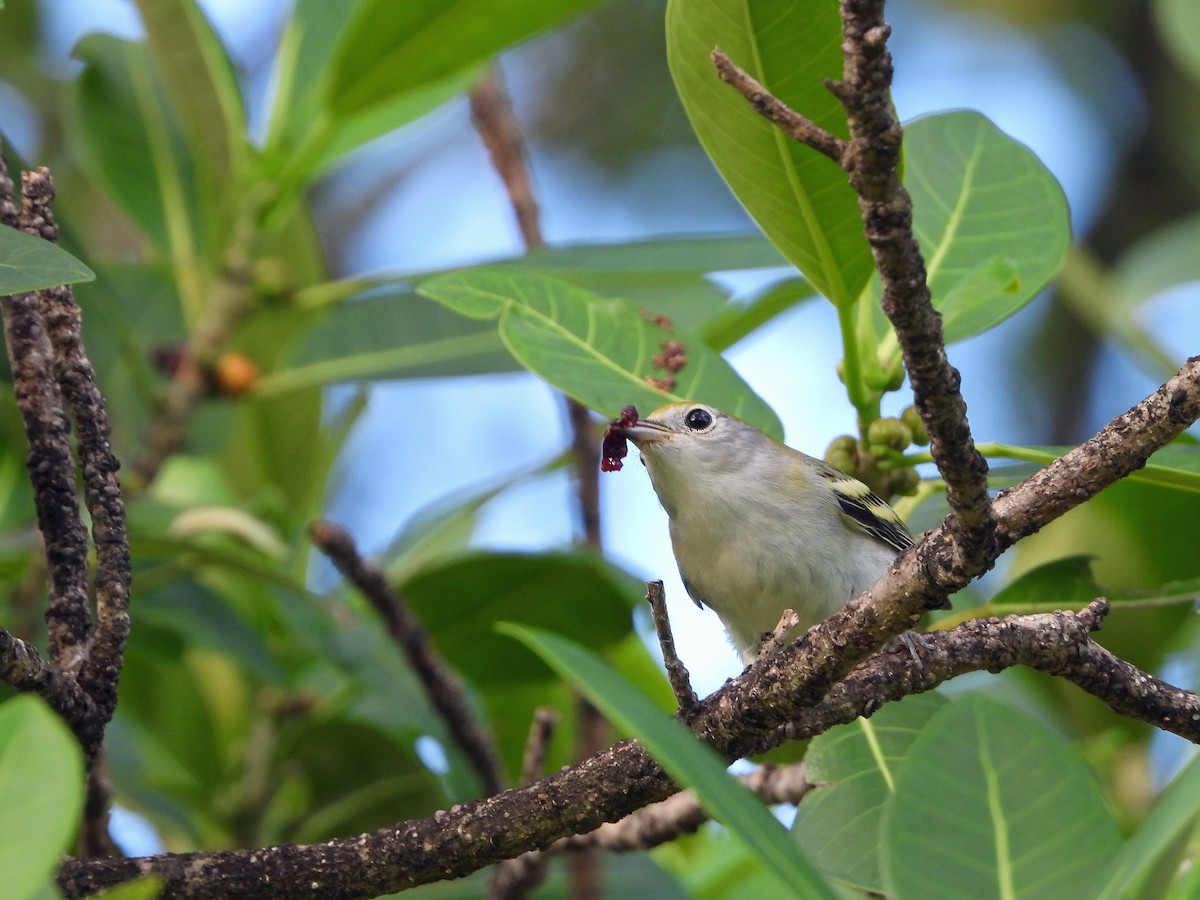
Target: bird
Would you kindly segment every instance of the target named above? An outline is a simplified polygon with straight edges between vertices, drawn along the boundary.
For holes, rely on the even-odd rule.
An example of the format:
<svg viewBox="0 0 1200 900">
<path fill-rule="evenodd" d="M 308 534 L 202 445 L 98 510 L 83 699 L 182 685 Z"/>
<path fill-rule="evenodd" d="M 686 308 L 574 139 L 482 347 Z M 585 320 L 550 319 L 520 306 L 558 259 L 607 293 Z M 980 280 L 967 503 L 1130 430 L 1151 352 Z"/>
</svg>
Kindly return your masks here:
<svg viewBox="0 0 1200 900">
<path fill-rule="evenodd" d="M 653 487 L 668 516 L 672 546 L 685 589 L 698 606 L 714 609 L 745 665 L 756 660 L 765 635 L 776 627 L 787 608 L 798 614 L 797 634 L 824 620 L 875 582 L 914 539 L 898 514 L 863 483 L 823 461 L 787 446 L 751 425 L 712 406 L 695 402 L 674 402 L 638 419 L 632 406 L 608 427 L 611 434 L 636 444 Z M 614 439 L 606 434 L 604 469 L 620 468 L 620 462 L 606 457 Z"/>
</svg>

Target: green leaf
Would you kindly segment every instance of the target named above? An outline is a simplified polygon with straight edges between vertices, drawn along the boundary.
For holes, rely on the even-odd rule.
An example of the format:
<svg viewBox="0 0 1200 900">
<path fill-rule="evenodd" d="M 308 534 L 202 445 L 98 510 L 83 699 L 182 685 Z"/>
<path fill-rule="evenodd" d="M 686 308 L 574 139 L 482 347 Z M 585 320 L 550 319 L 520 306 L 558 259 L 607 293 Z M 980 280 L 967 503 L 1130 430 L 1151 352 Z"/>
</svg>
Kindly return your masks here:
<svg viewBox="0 0 1200 900">
<path fill-rule="evenodd" d="M 13 900 L 32 898 L 44 890 L 79 824 L 84 786 L 83 758 L 75 739 L 62 721 L 37 697 L 23 694 L 0 705 L 0 869 L 4 874 L 4 896 Z"/>
<path fill-rule="evenodd" d="M 475 487 L 460 495 L 442 499 L 414 513 L 381 556 L 388 578 L 394 582 L 405 581 L 421 570 L 465 553 L 483 508 L 506 490 L 560 468 L 562 462 L 555 460 L 517 478 L 505 477 L 489 485 Z"/>
<path fill-rule="evenodd" d="M 174 110 L 193 150 L 193 156 L 210 175 L 212 188 L 229 186 L 241 173 L 248 150 L 245 116 L 240 92 L 232 65 L 223 46 L 197 3 L 192 0 L 137 0 L 137 7 L 146 30 L 150 49 Z M 204 200 L 216 199 L 205 195 Z"/>
<path fill-rule="evenodd" d="M 648 410 L 672 401 L 705 400 L 779 438 L 783 430 L 772 410 L 746 385 L 722 357 L 698 338 L 681 331 L 669 331 L 644 319 L 633 305 L 623 300 L 608 300 L 553 279 L 520 271 L 476 270 L 437 277 L 420 283 L 417 291 L 472 319 L 499 319 L 500 336 L 517 360 L 563 392 L 611 417 L 629 403 Z M 667 340 L 683 342 L 688 362 L 675 375 L 678 384 L 669 392 L 649 386 L 646 377 L 661 378 L 668 373 L 655 365 L 652 358 Z"/>
<path fill-rule="evenodd" d="M 486 4 L 471 0 L 413 0 L 399 5 L 389 0 L 367 0 L 358 4 L 356 12 L 337 48 L 327 97 L 328 107 L 340 119 L 394 99 L 398 94 L 431 84 L 483 61 L 507 47 L 553 25 L 591 4 L 592 0 L 544 0 L 535 4 L 522 0 L 492 0 Z"/>
<path fill-rule="evenodd" d="M 370 4 L 370 0 L 329 3 L 324 0 L 298 0 L 280 43 L 275 75 L 276 93 L 265 153 L 275 166 L 285 168 L 296 181 L 288 187 L 296 187 L 329 166 L 348 151 L 416 119 L 467 88 L 478 72 L 472 65 L 430 83 L 403 90 L 356 114 L 334 117 L 328 108 L 329 80 L 333 77 L 335 52 L 356 19 Z"/>
<path fill-rule="evenodd" d="M 192 162 L 168 105 L 156 85 L 156 76 L 144 45 L 94 33 L 77 44 L 73 55 L 85 63 L 84 71 L 71 87 L 72 114 L 66 119 L 73 128 L 85 171 L 158 249 L 168 253 L 180 268 L 193 265 L 203 246 L 198 211 L 204 207 L 194 182 Z"/>
<path fill-rule="evenodd" d="M 1091 568 L 1093 557 L 1089 555 L 1076 555 L 1055 560 L 1025 572 L 997 592 L 989 603 L 996 607 L 1027 606 L 1039 610 L 1080 608 L 1104 593 L 1092 577 Z M 1018 610 L 998 609 L 996 614 L 1007 614 Z"/>
<path fill-rule="evenodd" d="M 1095 776 L 1072 747 L 1035 720 L 981 693 L 961 697 L 937 713 L 911 744 L 906 760 L 896 773 L 895 793 L 884 815 L 884 869 L 888 895 L 900 900 L 975 897 L 1093 898 L 1096 877 L 1120 844 L 1118 829 Z"/>
<path fill-rule="evenodd" d="M 1173 222 L 1152 232 L 1123 253 L 1112 270 L 1113 298 L 1121 315 L 1130 316 L 1138 306 L 1164 291 L 1181 284 L 1200 281 L 1200 259 L 1194 251 L 1200 239 L 1200 214 Z"/>
<path fill-rule="evenodd" d="M 1136 832 L 1125 843 L 1105 867 L 1105 875 L 1097 884 L 1096 900 L 1122 900 L 1133 897 L 1144 900 L 1165 895 L 1165 887 L 1174 880 L 1200 816 L 1200 759 L 1194 758 L 1159 798 Z"/>
<path fill-rule="evenodd" d="M 762 236 L 698 236 L 624 242 L 617 244 L 571 245 L 533 253 L 504 265 L 543 272 L 607 297 L 623 297 L 651 315 L 666 316 L 677 328 L 699 333 L 710 346 L 723 350 L 761 324 L 800 301 L 815 295 L 813 289 L 795 275 L 760 290 L 755 296 L 739 301 L 730 300 L 731 291 L 712 279 L 714 273 L 741 272 L 790 267 L 771 244 Z"/>
<path fill-rule="evenodd" d="M 841 169 L 823 155 L 790 139 L 755 112 L 742 96 L 717 78 L 710 57 L 715 45 L 781 100 L 823 128 L 843 138 L 848 136 L 844 110 L 823 85 L 822 78 L 838 78 L 842 75 L 841 26 L 837 5 L 821 0 L 669 0 L 667 12 L 667 50 L 672 76 L 689 118 L 706 152 L 747 210 L 768 237 L 818 291 L 839 306 L 847 306 L 859 296 L 873 270 L 855 195 Z"/>
<path fill-rule="evenodd" d="M 304 332 L 289 364 L 265 375 L 255 384 L 254 395 L 264 397 L 301 389 L 349 381 L 466 375 L 512 371 L 519 368 L 506 350 L 494 326 L 467 319 L 442 306 L 429 303 L 403 286 L 399 291 L 386 291 L 341 305 Z"/>
<path fill-rule="evenodd" d="M 0 226 L 0 296 L 30 291 L 61 285 L 94 280 L 95 275 L 87 266 L 52 242 L 7 226 Z"/>
<path fill-rule="evenodd" d="M 913 199 L 914 229 L 926 261 L 928 280 L 935 307 L 942 313 L 947 344 L 994 327 L 1028 303 L 1062 267 L 1071 243 L 1069 210 L 1060 185 L 1033 153 L 976 112 L 960 111 L 920 118 L 905 126 L 905 184 Z"/>
<path fill-rule="evenodd" d="M 100 894 L 92 895 L 99 900 L 157 900 L 161 895 L 163 884 L 163 877 L 156 875 L 147 875 L 104 889 Z"/>
<path fill-rule="evenodd" d="M 792 835 L 824 874 L 865 893 L 883 894 L 884 888 L 880 864 L 881 823 L 887 803 L 893 794 L 896 770 L 908 754 L 919 731 L 947 701 L 940 694 L 930 693 L 907 697 L 898 703 L 888 704 L 870 718 L 835 728 L 813 739 L 804 760 L 809 781 L 820 786 L 808 793 L 799 804 Z"/>
<path fill-rule="evenodd" d="M 320 286 L 305 293 L 299 304 L 316 309 L 328 305 L 337 307 L 306 330 L 286 365 L 263 376 L 254 387 L 258 396 L 345 381 L 493 373 L 518 369 L 495 329 L 418 298 L 413 282 L 442 272 L 378 280 L 363 279 Z M 665 316 L 685 332 L 699 330 L 706 343 L 721 350 L 813 293 L 802 279 L 787 276 L 746 299 L 730 300 L 729 290 L 711 281 L 711 273 L 769 269 L 787 264 L 763 237 L 705 236 L 608 244 L 563 246 L 504 261 L 506 268 L 542 271 L 607 297 L 623 297 L 651 316 Z"/>
<path fill-rule="evenodd" d="M 798 897 L 834 897 L 833 892 L 789 838 L 778 821 L 755 795 L 726 773 L 724 761 L 679 722 L 665 715 L 612 668 L 570 641 L 547 631 L 504 623 L 500 630 L 525 644 L 584 695 L 618 727 L 633 733 L 672 778 L 694 790 L 705 809 L 759 856 L 760 861 Z"/>
<path fill-rule="evenodd" d="M 803 278 L 789 277 L 766 286 L 748 298 L 747 302 L 725 304 L 702 328 L 700 333 L 704 341 L 714 349 L 723 350 L 733 345 L 783 312 L 805 301 L 816 298 L 812 288 Z"/>
<path fill-rule="evenodd" d="M 278 91 L 266 154 L 288 172 L 288 184 L 302 183 L 350 150 L 415 119 L 467 88 L 491 57 L 591 4 L 595 0 L 549 0 L 534 5 L 523 0 L 500 0 L 483 4 L 470 0 L 413 0 L 400 4 L 385 0 L 329 3 L 324 0 L 298 0 L 282 41 L 276 77 Z"/>
<path fill-rule="evenodd" d="M 480 685 L 541 679 L 546 672 L 534 658 L 513 653 L 511 644 L 495 634 L 491 627 L 498 621 L 515 621 L 556 631 L 595 649 L 615 644 L 632 630 L 632 608 L 644 594 L 642 584 L 603 562 L 586 555 L 475 553 L 427 568 L 405 582 L 400 589 L 447 661 L 466 677 Z"/>
<path fill-rule="evenodd" d="M 1200 492 L 1200 448 L 1184 444 L 1172 444 L 1157 451 L 1151 458 L 1152 462 L 1126 477 L 1123 481 L 1163 487 L 1186 492 Z M 1073 449 L 1066 447 L 1021 447 L 999 444 L 981 444 L 979 448 L 981 453 L 989 458 L 1010 458 L 1046 465 Z"/>
<path fill-rule="evenodd" d="M 1196 15 L 1196 6 L 1189 0 L 1156 0 L 1153 6 L 1158 24 L 1158 30 L 1163 42 L 1174 57 L 1176 62 L 1196 80 L 1200 83 L 1200 20 Z"/>
<path fill-rule="evenodd" d="M 163 376 L 153 365 L 155 348 L 168 347 L 185 338 L 178 297 L 167 267 L 100 262 L 96 267 L 98 278 L 94 281 L 76 286 L 75 295 L 82 311 L 87 348 L 108 405 L 115 450 L 119 459 L 131 460 L 140 454 L 147 429 L 159 402 Z"/>
</svg>

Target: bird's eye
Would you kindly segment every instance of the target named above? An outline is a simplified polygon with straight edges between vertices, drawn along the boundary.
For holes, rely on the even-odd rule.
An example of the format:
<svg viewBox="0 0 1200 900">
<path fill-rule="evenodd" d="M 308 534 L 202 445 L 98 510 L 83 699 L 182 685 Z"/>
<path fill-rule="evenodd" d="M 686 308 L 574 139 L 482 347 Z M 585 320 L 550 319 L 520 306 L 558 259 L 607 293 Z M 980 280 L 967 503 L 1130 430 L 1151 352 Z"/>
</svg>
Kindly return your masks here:
<svg viewBox="0 0 1200 900">
<path fill-rule="evenodd" d="M 684 416 L 684 424 L 690 429 L 694 431 L 701 431 L 710 427 L 713 422 L 713 417 L 707 410 L 698 407 L 691 410 Z"/>
</svg>

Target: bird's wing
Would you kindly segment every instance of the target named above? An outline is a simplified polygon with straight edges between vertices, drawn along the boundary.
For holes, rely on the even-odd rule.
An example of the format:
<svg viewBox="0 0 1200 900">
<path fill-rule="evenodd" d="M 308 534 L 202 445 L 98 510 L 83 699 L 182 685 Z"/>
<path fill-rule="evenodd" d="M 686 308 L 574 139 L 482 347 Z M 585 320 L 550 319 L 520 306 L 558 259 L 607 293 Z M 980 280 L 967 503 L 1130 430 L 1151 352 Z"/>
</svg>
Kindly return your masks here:
<svg viewBox="0 0 1200 900">
<path fill-rule="evenodd" d="M 913 545 L 913 537 L 897 513 L 881 498 L 860 481 L 831 466 L 821 465 L 820 472 L 831 487 L 844 514 L 857 526 L 871 536 L 900 552 Z"/>
</svg>

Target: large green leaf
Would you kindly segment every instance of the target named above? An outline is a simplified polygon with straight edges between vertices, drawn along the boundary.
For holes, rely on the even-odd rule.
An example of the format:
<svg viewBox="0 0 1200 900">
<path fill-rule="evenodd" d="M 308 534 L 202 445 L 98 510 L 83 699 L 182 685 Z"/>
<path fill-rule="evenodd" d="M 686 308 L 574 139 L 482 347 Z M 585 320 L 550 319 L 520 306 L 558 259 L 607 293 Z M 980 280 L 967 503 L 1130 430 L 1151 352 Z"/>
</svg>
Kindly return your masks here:
<svg viewBox="0 0 1200 900">
<path fill-rule="evenodd" d="M 706 810 L 757 855 L 760 860 L 795 896 L 807 898 L 834 897 L 833 891 L 814 869 L 762 802 L 725 771 L 725 762 L 678 721 L 665 715 L 618 673 L 578 645 L 554 633 L 507 624 L 501 630 L 523 642 L 602 711 L 616 726 L 634 734 L 665 770 L 680 783 L 693 789 Z"/>
<path fill-rule="evenodd" d="M 751 390 L 717 352 L 692 335 L 647 321 L 631 303 L 617 299 L 609 300 L 554 279 L 519 271 L 475 270 L 428 279 L 419 285 L 419 292 L 472 319 L 499 319 L 500 335 L 508 349 L 526 367 L 580 402 L 613 417 L 628 403 L 648 411 L 670 401 L 705 400 L 779 438 L 783 430 L 773 411 Z M 682 341 L 688 361 L 675 375 L 677 382 L 670 392 L 652 386 L 645 380 L 669 374 L 652 360 L 666 341 Z"/>
<path fill-rule="evenodd" d="M 399 5 L 389 0 L 367 0 L 361 3 L 336 51 L 328 97 L 329 107 L 337 117 L 345 117 L 394 99 L 398 94 L 433 83 L 482 60 L 588 6 L 594 0 L 542 0 L 536 4 L 523 0 L 413 0 Z"/>
<path fill-rule="evenodd" d="M 1106 876 L 1098 882 L 1097 900 L 1123 900 L 1134 896 L 1142 900 L 1166 896 L 1165 887 L 1175 880 L 1200 816 L 1200 759 L 1194 759 L 1174 779 L 1137 830 L 1113 857 L 1105 868 Z M 1196 896 L 1191 893 L 1178 896 Z"/>
<path fill-rule="evenodd" d="M 987 330 L 1022 308 L 1046 285 L 1064 263 L 1071 241 L 1068 205 L 1059 183 L 1029 149 L 1006 135 L 980 113 L 960 111 L 920 118 L 905 126 L 905 183 L 914 203 L 914 229 L 924 256 L 934 305 L 942 313 L 946 342 L 954 342 Z"/>
<path fill-rule="evenodd" d="M 495 373 L 518 368 L 493 326 L 461 317 L 440 305 L 431 305 L 417 297 L 414 284 L 438 272 L 384 279 L 364 279 L 319 286 L 304 294 L 300 305 L 335 308 L 305 331 L 285 366 L 263 376 L 254 387 L 260 397 L 311 386 L 347 381 Z M 699 236 L 612 244 L 568 245 L 505 261 L 504 266 L 531 271 L 543 271 L 604 296 L 625 298 L 651 316 L 666 316 L 678 328 L 699 333 L 707 344 L 722 350 L 813 293 L 803 278 L 785 275 L 748 297 L 730 298 L 731 290 L 712 280 L 712 273 L 773 269 L 787 264 L 763 237 Z"/>
<path fill-rule="evenodd" d="M 4 897 L 17 900 L 43 895 L 69 841 L 78 826 L 82 805 L 84 782 L 82 755 L 74 738 L 59 718 L 38 698 L 28 695 L 10 699 L 0 706 L 0 869 L 4 874 Z"/>
<path fill-rule="evenodd" d="M 192 0 L 137 0 L 137 6 L 147 33 L 149 46 L 174 110 L 193 150 L 193 157 L 209 176 L 210 186 L 215 190 L 232 185 L 242 171 L 247 154 L 246 125 L 240 90 L 230 61 L 223 46 L 197 3 Z M 230 194 L 216 195 L 205 193 L 201 198 L 207 202 L 229 199 Z"/>
<path fill-rule="evenodd" d="M 60 285 L 93 280 L 96 276 L 87 266 L 53 243 L 7 226 L 0 226 L 0 296 L 41 289 Z"/>
<path fill-rule="evenodd" d="M 678 328 L 698 333 L 712 346 L 722 350 L 757 326 L 815 292 L 792 271 L 753 296 L 736 301 L 730 299 L 731 291 L 712 278 L 713 274 L 791 267 L 772 245 L 762 236 L 722 235 L 693 236 L 587 245 L 570 245 L 532 253 L 511 263 L 517 267 L 542 271 L 604 296 L 625 298 L 652 315 L 668 317 Z"/>
<path fill-rule="evenodd" d="M 451 376 L 509 371 L 519 368 L 506 350 L 494 326 L 461 317 L 443 306 L 428 303 L 405 285 L 396 290 L 379 291 L 354 302 L 344 303 L 304 333 L 289 365 L 264 375 L 255 385 L 255 395 L 265 397 L 291 391 L 347 381 L 421 377 Z"/>
<path fill-rule="evenodd" d="M 145 45 L 94 33 L 78 43 L 74 55 L 86 64 L 70 93 L 73 114 L 68 117 L 84 170 L 155 246 L 172 260 L 177 288 L 189 314 L 196 317 L 208 299 L 200 287 L 199 263 L 206 250 L 200 212 L 206 208 L 195 183 L 192 159 L 177 127 L 172 111 L 161 93 Z"/>
<path fill-rule="evenodd" d="M 709 156 L 744 206 L 770 239 L 818 291 L 841 307 L 854 302 L 869 279 L 872 265 L 854 192 L 840 168 L 821 154 L 790 139 L 755 112 L 742 96 L 717 78 L 709 55 L 717 45 L 781 100 L 827 130 L 844 138 L 848 135 L 844 111 L 821 81 L 842 74 L 841 31 L 837 4 L 815 0 L 670 0 L 667 13 L 667 49 L 672 75 L 690 121 Z"/>
<path fill-rule="evenodd" d="M 1071 746 L 1034 719 L 980 693 L 960 697 L 936 714 L 912 743 L 905 761 L 896 772 L 894 794 L 884 816 L 884 869 L 888 895 L 900 899 L 1019 897 L 1093 898 L 1097 877 L 1121 842 L 1117 826 L 1095 776 Z"/>
<path fill-rule="evenodd" d="M 288 723 L 279 742 L 278 753 L 288 762 L 276 776 L 284 782 L 274 794 L 280 813 L 279 820 L 288 821 L 287 826 L 261 836 L 261 843 L 308 843 L 385 827 L 399 820 L 421 817 L 445 802 L 434 774 L 420 762 L 411 745 L 417 734 L 398 735 L 344 716 L 331 718 L 317 717 Z M 293 799 L 283 800 L 290 793 Z"/>
<path fill-rule="evenodd" d="M 843 725 L 813 739 L 804 760 L 808 777 L 818 788 L 806 795 L 799 805 L 792 832 L 797 841 L 823 873 L 864 892 L 882 894 L 884 889 L 879 857 L 883 836 L 880 825 L 886 805 L 893 794 L 897 767 L 902 763 L 919 731 L 947 701 L 936 693 L 906 697 L 902 702 L 887 705 L 870 718 Z"/>
<path fill-rule="evenodd" d="M 476 67 L 471 66 L 428 84 L 401 91 L 361 112 L 346 116 L 333 116 L 328 107 L 329 80 L 333 74 L 333 55 L 357 16 L 366 14 L 370 0 L 330 3 L 325 0 L 297 0 L 280 43 L 274 80 L 276 89 L 266 148 L 268 167 L 280 168 L 289 173 L 288 189 L 295 189 L 351 150 L 426 113 L 467 87 L 476 74 Z"/>
<path fill-rule="evenodd" d="M 495 622 L 511 621 L 554 630 L 595 649 L 614 645 L 632 630 L 632 608 L 645 593 L 641 584 L 618 570 L 587 555 L 475 553 L 424 570 L 403 583 L 401 589 L 443 655 L 458 671 L 479 685 L 544 679 L 545 669 L 531 656 L 513 653 L 512 644 L 493 632 Z"/>
<path fill-rule="evenodd" d="M 277 74 L 278 93 L 267 145 L 267 155 L 299 182 L 328 166 L 347 151 L 419 117 L 467 87 L 487 61 L 507 47 L 557 23 L 591 4 L 595 0 L 548 0 L 534 4 L 523 0 L 409 0 L 403 4 L 380 0 L 329 3 L 324 0 L 298 0 L 281 44 Z"/>
</svg>

